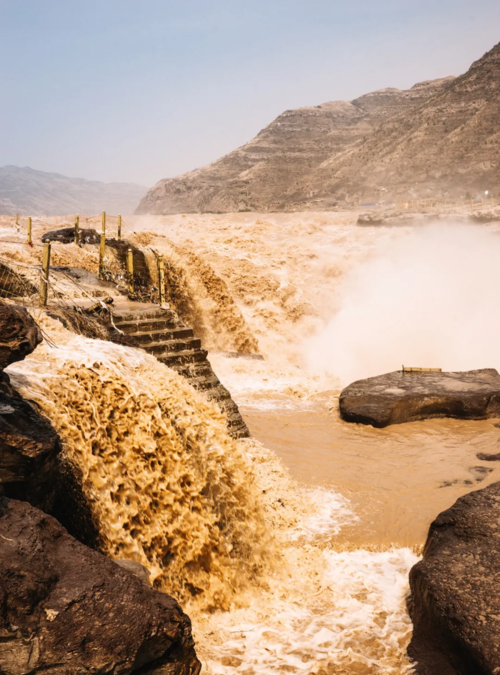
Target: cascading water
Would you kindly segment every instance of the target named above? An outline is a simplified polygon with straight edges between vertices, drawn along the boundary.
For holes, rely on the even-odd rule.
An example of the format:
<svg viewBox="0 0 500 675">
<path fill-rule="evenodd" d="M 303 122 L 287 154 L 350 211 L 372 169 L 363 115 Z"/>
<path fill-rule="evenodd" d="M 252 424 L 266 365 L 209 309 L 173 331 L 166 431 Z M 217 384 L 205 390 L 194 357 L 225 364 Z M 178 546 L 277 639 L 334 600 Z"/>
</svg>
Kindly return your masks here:
<svg viewBox="0 0 500 675">
<path fill-rule="evenodd" d="M 497 287 L 487 264 L 478 276 L 477 267 L 442 251 L 447 235 L 431 239 L 417 228 L 355 228 L 352 214 L 234 214 L 222 216 L 179 216 L 136 219 L 136 244 L 162 252 L 171 263 L 173 287 L 207 337 L 214 369 L 235 398 L 255 434 L 271 451 L 255 440 L 232 442 L 227 436 L 219 414 L 165 367 L 139 351 L 73 336 L 52 320 L 38 316 L 57 348 L 44 344 L 23 362 L 8 368 L 18 389 L 41 406 L 65 440 L 65 450 L 84 472 L 87 494 L 102 527 L 107 555 L 143 561 L 153 572 L 156 585 L 179 596 L 193 620 L 199 655 L 210 673 L 404 673 L 412 669 L 405 654 L 412 627 L 406 612 L 407 576 L 433 517 L 487 475 L 477 469 L 476 451 L 496 447 L 499 432 L 490 421 L 472 423 L 438 420 L 378 430 L 342 424 L 336 413 L 336 397 L 344 380 L 353 376 L 348 363 L 369 363 L 371 368 L 396 369 L 407 355 L 388 348 L 379 362 L 377 345 L 401 346 L 401 305 L 394 301 L 399 289 L 384 273 L 393 269 L 405 279 L 405 299 L 432 299 L 438 285 L 453 286 L 459 276 L 462 291 L 474 276 L 483 290 Z M 266 361 L 230 358 L 215 351 L 247 351 L 248 340 L 255 340 Z M 482 260 L 495 259 L 497 225 L 473 231 L 493 253 Z M 458 294 L 450 294 L 454 332 L 465 325 Z M 432 354 L 408 352 L 408 359 L 448 357 L 444 338 Z M 481 301 L 475 314 L 477 335 L 481 335 L 490 301 Z M 370 324 L 368 307 L 375 301 L 383 310 L 384 321 Z M 459 252 L 467 248 L 468 234 L 457 233 Z M 485 249 L 471 244 L 469 253 L 477 262 Z M 495 468 L 482 485 L 499 478 Z M 341 319 L 349 309 L 358 322 Z M 423 264 L 408 265 L 413 253 Z M 287 470 L 271 449 L 285 459 Z M 374 343 L 374 325 L 380 330 Z"/>
<path fill-rule="evenodd" d="M 355 517 L 345 499 L 329 491 L 299 487 L 274 455 L 254 440 L 235 442 L 228 437 L 220 414 L 177 375 L 143 352 L 71 334 L 56 321 L 38 312 L 36 317 L 50 341 L 23 361 L 8 368 L 13 383 L 23 395 L 37 403 L 61 435 L 66 456 L 83 473 L 83 489 L 97 519 L 106 555 L 134 560 L 149 566 L 156 586 L 180 598 L 193 620 L 199 653 L 211 673 L 227 673 L 235 669 L 242 672 L 318 672 L 318 667 L 377 672 L 380 667 L 399 673 L 406 668 L 404 649 L 411 627 L 403 606 L 406 573 L 416 558 L 409 550 L 378 553 L 335 551 L 330 539 Z"/>
<path fill-rule="evenodd" d="M 214 271 L 210 265 L 189 249 L 177 246 L 163 237 L 153 239 L 150 234 L 147 239 L 148 242 L 154 241 L 154 254 L 150 248 L 146 255 L 152 279 L 158 285 L 158 267 L 155 253 L 164 255 L 165 264 L 165 277 L 166 299 L 173 306 L 185 323 L 191 327 L 207 349 L 253 353 L 258 352 L 258 344 L 248 327 L 226 284 Z M 144 245 L 144 234 L 132 235 L 131 240 Z"/>
<path fill-rule="evenodd" d="M 155 585 L 168 590 L 184 601 L 192 596 L 203 596 L 200 604 L 208 608 L 227 608 L 238 591 L 253 578 L 272 552 L 267 536 L 258 494 L 253 485 L 251 466 L 245 456 L 228 436 L 221 413 L 205 401 L 177 374 L 144 352 L 74 335 L 50 318 L 38 315 L 37 320 L 56 347 L 46 344 L 10 372 L 13 384 L 27 398 L 36 402 L 51 421 L 63 440 L 66 456 L 82 474 L 83 489 L 96 519 L 104 552 L 111 557 L 135 560 L 144 564 L 151 570 Z"/>
</svg>

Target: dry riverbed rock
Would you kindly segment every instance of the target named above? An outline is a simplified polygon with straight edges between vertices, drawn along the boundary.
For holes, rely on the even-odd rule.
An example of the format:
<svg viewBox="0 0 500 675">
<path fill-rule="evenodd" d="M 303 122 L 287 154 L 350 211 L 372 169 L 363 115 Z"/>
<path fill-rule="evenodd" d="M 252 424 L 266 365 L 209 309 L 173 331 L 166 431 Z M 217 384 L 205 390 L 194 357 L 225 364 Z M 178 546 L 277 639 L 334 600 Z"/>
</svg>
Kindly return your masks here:
<svg viewBox="0 0 500 675">
<path fill-rule="evenodd" d="M 52 675 L 102 674 L 125 675 L 129 673 L 183 675 L 198 675 L 201 666 L 195 654 L 190 621 L 173 598 L 151 588 L 129 571 L 75 540 L 56 520 L 24 502 L 0 498 L 0 672 L 6 675 L 27 675 L 38 671 Z"/>
<path fill-rule="evenodd" d="M 409 653 L 419 664 L 416 671 L 419 675 L 488 675 L 500 672 L 500 482 L 462 497 L 448 510 L 440 514 L 431 525 L 422 560 L 410 572 L 411 601 L 410 612 L 414 625 L 414 631 Z"/>
<path fill-rule="evenodd" d="M 339 401 L 340 415 L 345 421 L 369 424 L 379 428 L 393 424 L 439 417 L 448 417 L 462 419 L 484 419 L 500 416 L 500 376 L 494 368 L 461 372 L 425 372 L 405 373 L 398 371 L 354 382 L 342 391 Z"/>
</svg>

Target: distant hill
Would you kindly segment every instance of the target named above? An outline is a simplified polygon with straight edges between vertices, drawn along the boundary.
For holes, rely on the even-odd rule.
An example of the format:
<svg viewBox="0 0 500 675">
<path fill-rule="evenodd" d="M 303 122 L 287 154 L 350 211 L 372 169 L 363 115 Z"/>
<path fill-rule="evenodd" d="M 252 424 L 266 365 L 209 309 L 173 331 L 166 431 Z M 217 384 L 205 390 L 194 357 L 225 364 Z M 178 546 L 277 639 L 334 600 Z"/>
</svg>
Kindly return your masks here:
<svg viewBox="0 0 500 675">
<path fill-rule="evenodd" d="M 59 174 L 42 172 L 26 167 L 5 166 L 0 169 L 0 215 L 62 215 L 78 213 L 97 213 L 103 210 L 113 214 L 131 214 L 147 191 L 146 187 L 134 184 L 122 183 L 107 183 L 67 177 Z"/>
<path fill-rule="evenodd" d="M 399 198 L 422 197 L 500 189 L 500 45 L 496 45 L 464 75 L 420 83 L 405 91 L 390 88 L 370 93 L 350 102 L 340 101 L 284 112 L 250 142 L 211 164 L 174 178 L 159 181 L 140 202 L 137 213 L 164 213 L 253 210 L 258 211 L 321 210 L 368 201 L 389 201 Z"/>
</svg>

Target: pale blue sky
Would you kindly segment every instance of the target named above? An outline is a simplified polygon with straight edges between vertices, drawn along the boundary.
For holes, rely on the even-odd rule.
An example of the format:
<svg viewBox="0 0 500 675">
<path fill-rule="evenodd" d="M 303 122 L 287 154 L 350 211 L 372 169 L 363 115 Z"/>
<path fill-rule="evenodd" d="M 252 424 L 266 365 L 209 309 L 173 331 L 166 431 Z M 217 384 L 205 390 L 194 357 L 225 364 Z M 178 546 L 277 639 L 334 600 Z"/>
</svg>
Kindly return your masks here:
<svg viewBox="0 0 500 675">
<path fill-rule="evenodd" d="M 248 140 L 284 110 L 339 99 L 351 99 L 375 89 L 391 86 L 406 88 L 421 80 L 462 73 L 500 39 L 500 0 L 0 0 L 0 166 L 11 164 L 103 181 L 131 181 L 148 185 L 214 160 Z"/>
</svg>

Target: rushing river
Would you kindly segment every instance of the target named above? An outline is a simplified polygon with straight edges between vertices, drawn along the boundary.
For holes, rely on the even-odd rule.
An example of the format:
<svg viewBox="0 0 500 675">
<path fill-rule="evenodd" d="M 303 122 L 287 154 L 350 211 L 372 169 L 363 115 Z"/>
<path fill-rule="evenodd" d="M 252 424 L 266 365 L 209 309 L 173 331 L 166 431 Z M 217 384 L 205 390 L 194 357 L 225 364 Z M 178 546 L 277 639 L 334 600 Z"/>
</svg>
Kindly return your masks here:
<svg viewBox="0 0 500 675">
<path fill-rule="evenodd" d="M 500 430 L 495 421 L 431 420 L 379 429 L 341 422 L 338 413 L 338 396 L 342 387 L 355 379 L 393 370 L 405 365 L 438 366 L 450 370 L 500 366 L 500 322 L 492 315 L 500 272 L 496 262 L 500 253 L 499 226 L 475 227 L 453 224 L 411 228 L 356 228 L 352 214 L 285 214 L 231 216 L 170 216 L 136 221 L 140 227 L 159 232 L 202 257 L 224 280 L 265 360 L 226 357 L 223 350 L 246 351 L 220 338 L 225 328 L 224 314 L 219 314 L 217 335 L 205 333 L 214 368 L 236 399 L 254 437 L 281 459 L 299 485 L 310 487 L 309 499 L 319 500 L 316 514 L 303 529 L 296 578 L 254 601 L 258 604 L 215 620 L 220 647 L 207 649 L 207 660 L 216 672 L 261 672 L 402 673 L 412 668 L 404 654 L 412 631 L 405 605 L 408 572 L 424 544 L 429 525 L 438 513 L 452 505 L 459 496 L 500 479 L 498 463 L 478 460 L 477 452 L 499 452 Z M 200 311 L 209 313 L 211 302 L 209 289 Z M 308 590 L 305 579 L 320 584 Z M 235 323 L 227 318 L 228 336 Z"/>
<path fill-rule="evenodd" d="M 498 227 L 356 228 L 354 214 L 230 214 L 226 215 L 143 217 L 125 220 L 125 233 L 138 245 L 165 254 L 170 295 L 184 318 L 203 339 L 216 373 L 232 393 L 254 437 L 237 443 L 228 440 L 219 414 L 170 371 L 139 351 L 73 336 L 52 319 L 40 318 L 51 341 L 10 369 L 15 387 L 40 405 L 62 435 L 68 457 L 80 466 L 105 536 L 105 551 L 112 557 L 128 556 L 150 566 L 158 586 L 177 595 L 191 616 L 199 655 L 207 672 L 223 675 L 407 673 L 412 667 L 405 653 L 412 630 L 406 607 L 409 569 L 418 559 L 431 520 L 464 493 L 499 479 L 498 463 L 479 461 L 477 452 L 499 452 L 500 430 L 496 421 L 431 420 L 379 429 L 341 422 L 337 413 L 340 389 L 354 379 L 398 369 L 401 364 L 459 369 L 500 366 L 500 322 L 496 317 L 496 293 L 500 280 Z M 95 250 L 58 247 L 58 264 L 96 266 Z M 28 248 L 12 244 L 12 256 L 31 261 Z"/>
</svg>

